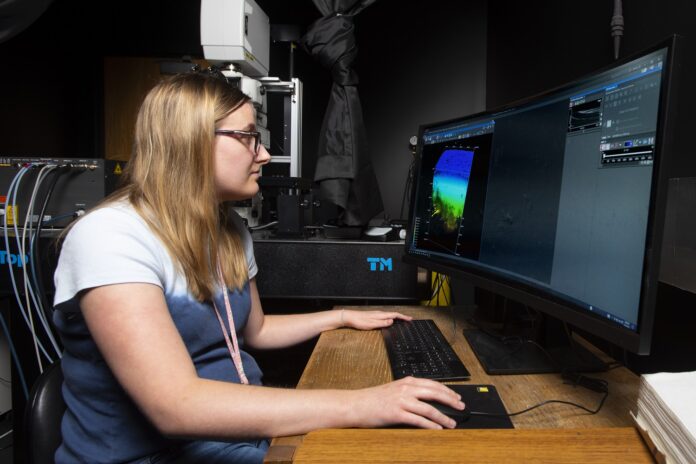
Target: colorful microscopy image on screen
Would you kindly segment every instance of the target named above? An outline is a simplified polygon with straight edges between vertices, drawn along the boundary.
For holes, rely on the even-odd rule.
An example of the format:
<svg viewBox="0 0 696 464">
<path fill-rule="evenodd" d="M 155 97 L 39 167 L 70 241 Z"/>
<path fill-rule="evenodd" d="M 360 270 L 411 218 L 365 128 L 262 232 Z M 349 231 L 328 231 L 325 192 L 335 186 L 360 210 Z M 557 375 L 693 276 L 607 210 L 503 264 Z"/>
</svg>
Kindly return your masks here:
<svg viewBox="0 0 696 464">
<path fill-rule="evenodd" d="M 474 155 L 473 151 L 458 149 L 447 149 L 442 154 L 437 162 L 434 170 L 432 195 L 433 201 L 433 217 L 438 217 L 447 232 L 453 232 L 458 228 L 464 209 Z"/>
</svg>

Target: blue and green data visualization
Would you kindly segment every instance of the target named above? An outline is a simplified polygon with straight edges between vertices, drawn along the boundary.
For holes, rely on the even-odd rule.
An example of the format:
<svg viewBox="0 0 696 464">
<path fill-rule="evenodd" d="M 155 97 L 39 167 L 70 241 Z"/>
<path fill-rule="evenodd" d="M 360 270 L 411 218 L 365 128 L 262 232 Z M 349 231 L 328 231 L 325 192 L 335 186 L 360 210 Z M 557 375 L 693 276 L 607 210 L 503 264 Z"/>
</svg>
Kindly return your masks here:
<svg viewBox="0 0 696 464">
<path fill-rule="evenodd" d="M 437 218 L 445 230 L 450 233 L 457 230 L 464 210 L 474 155 L 473 151 L 458 149 L 447 149 L 441 155 L 435 166 L 432 187 L 433 208 L 432 213 L 433 219 Z"/>
</svg>

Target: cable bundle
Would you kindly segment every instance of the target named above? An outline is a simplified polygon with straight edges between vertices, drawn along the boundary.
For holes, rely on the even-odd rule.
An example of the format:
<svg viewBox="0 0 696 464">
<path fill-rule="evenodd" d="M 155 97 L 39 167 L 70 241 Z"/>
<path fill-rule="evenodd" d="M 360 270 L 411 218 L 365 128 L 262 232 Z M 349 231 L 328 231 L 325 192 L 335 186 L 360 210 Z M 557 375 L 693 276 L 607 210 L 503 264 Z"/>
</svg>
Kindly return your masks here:
<svg viewBox="0 0 696 464">
<path fill-rule="evenodd" d="M 76 217 L 80 213 L 74 212 L 54 217 L 44 222 L 44 215 L 55 186 L 60 176 L 70 170 L 72 166 L 43 163 L 27 163 L 19 166 L 19 170 L 11 182 L 4 205 L 3 227 L 4 231 L 4 242 L 10 279 L 15 298 L 20 314 L 32 336 L 36 359 L 39 371 L 43 372 L 45 360 L 50 365 L 56 357 L 61 358 L 61 349 L 54 335 L 52 327 L 47 319 L 52 309 L 46 294 L 42 279 L 39 240 L 42 227 L 48 223 L 67 217 Z M 26 174 L 39 169 L 32 189 L 22 229 L 18 227 L 19 218 L 18 209 L 18 193 Z M 28 398 L 28 390 L 22 367 L 13 344 L 7 325 L 0 313 L 0 322 L 9 344 L 12 356 L 18 371 L 24 395 Z M 14 269 L 11 257 L 10 236 L 11 232 L 16 242 L 17 256 L 16 262 L 19 272 Z M 44 182 L 51 177 L 42 199 L 39 194 Z M 41 208 L 36 222 L 36 208 L 40 204 Z M 16 271 L 22 276 L 20 280 L 15 275 Z M 41 340 L 48 341 L 48 348 Z"/>
</svg>

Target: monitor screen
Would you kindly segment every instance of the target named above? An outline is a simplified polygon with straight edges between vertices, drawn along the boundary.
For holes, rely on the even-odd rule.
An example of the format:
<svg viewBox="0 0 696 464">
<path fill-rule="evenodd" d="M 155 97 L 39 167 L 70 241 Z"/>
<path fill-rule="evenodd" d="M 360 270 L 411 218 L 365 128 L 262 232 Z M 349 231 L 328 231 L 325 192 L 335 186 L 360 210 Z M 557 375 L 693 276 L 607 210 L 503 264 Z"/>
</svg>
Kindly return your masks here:
<svg viewBox="0 0 696 464">
<path fill-rule="evenodd" d="M 664 205 L 658 204 L 659 165 L 667 153 L 662 148 L 673 41 L 669 41 L 593 75 L 505 108 L 420 127 L 416 177 L 406 242 L 406 259 L 449 275 L 468 277 L 482 287 L 522 301 L 545 312 L 612 341 L 631 351 L 644 353 L 648 351 L 657 273 L 651 266 L 659 258 L 652 241 L 664 218 Z"/>
</svg>

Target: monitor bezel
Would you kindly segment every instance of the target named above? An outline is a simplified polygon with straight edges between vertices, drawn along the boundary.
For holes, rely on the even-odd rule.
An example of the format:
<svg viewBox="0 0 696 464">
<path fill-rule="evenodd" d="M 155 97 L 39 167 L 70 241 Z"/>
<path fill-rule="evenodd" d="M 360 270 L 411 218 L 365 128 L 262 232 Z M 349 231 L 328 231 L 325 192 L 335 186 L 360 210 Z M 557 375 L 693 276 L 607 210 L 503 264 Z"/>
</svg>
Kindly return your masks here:
<svg viewBox="0 0 696 464">
<path fill-rule="evenodd" d="M 404 261 L 447 275 L 468 280 L 474 285 L 520 302 L 602 338 L 624 349 L 642 355 L 649 354 L 654 322 L 661 249 L 666 207 L 668 182 L 670 175 L 670 159 L 675 143 L 675 125 L 673 116 L 677 105 L 675 98 L 681 49 L 680 36 L 674 35 L 640 51 L 560 86 L 490 110 L 420 126 L 415 162 L 414 179 L 419 179 L 423 150 L 423 134 L 428 129 L 469 120 L 473 121 L 509 111 L 548 98 L 572 88 L 593 77 L 606 72 L 661 49 L 667 48 L 658 112 L 651 196 L 649 207 L 640 301 L 637 330 L 633 331 L 589 312 L 582 306 L 569 299 L 564 299 L 551 292 L 505 275 L 492 272 L 473 262 L 455 263 L 446 258 L 411 253 L 410 246 L 413 236 L 414 209 L 416 204 L 417 186 L 412 187 L 409 210 L 407 234 L 404 246 Z"/>
</svg>

